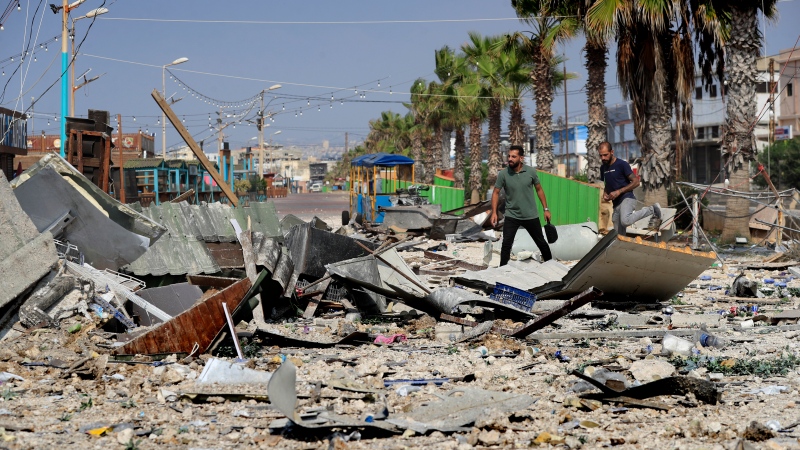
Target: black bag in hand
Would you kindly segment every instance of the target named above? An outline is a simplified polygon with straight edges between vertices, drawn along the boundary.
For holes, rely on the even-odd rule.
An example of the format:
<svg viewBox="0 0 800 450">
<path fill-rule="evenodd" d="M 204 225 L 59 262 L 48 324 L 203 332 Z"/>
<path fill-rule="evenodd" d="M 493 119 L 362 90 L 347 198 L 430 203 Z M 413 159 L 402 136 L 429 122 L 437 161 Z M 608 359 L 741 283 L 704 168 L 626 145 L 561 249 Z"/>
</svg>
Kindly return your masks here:
<svg viewBox="0 0 800 450">
<path fill-rule="evenodd" d="M 544 228 L 546 238 L 548 243 L 552 244 L 556 242 L 558 238 L 556 227 L 548 221 Z"/>
</svg>

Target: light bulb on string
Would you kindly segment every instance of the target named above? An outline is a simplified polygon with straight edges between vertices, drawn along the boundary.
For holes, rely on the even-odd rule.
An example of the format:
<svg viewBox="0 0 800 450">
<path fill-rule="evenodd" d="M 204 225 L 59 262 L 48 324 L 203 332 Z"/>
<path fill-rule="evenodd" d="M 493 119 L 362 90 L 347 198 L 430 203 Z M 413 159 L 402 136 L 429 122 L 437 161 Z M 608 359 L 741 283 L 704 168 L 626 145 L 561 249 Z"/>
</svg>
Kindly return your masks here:
<svg viewBox="0 0 800 450">
<path fill-rule="evenodd" d="M 318 111 L 321 111 L 321 109 L 318 105 Z"/>
<path fill-rule="evenodd" d="M 285 104 L 282 104 L 282 110 L 286 111 L 285 110 Z"/>
<path fill-rule="evenodd" d="M 310 100 L 307 100 L 307 106 L 310 106 Z"/>
<path fill-rule="evenodd" d="M 133 121 L 136 122 L 136 118 L 137 117 L 133 116 Z"/>
<path fill-rule="evenodd" d="M 381 85 L 379 80 L 377 86 L 380 87 Z"/>
<path fill-rule="evenodd" d="M 391 87 L 390 88 L 389 92 L 391 96 L 393 93 Z"/>
</svg>

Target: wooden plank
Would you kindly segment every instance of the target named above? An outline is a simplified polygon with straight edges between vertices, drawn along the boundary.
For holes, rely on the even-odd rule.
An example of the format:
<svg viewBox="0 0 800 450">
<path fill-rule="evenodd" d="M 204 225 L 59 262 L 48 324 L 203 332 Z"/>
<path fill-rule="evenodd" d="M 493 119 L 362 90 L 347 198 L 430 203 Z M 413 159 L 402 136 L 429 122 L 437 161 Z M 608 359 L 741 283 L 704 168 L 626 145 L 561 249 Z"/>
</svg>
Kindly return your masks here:
<svg viewBox="0 0 800 450">
<path fill-rule="evenodd" d="M 154 99 L 197 158 L 221 189 L 233 207 L 237 207 L 239 204 L 238 199 L 230 187 L 208 159 L 203 151 L 171 108 L 159 92 L 155 88 L 151 94 Z"/>
<path fill-rule="evenodd" d="M 111 154 L 110 146 L 111 138 L 103 138 L 104 144 L 102 159 L 102 164 L 100 176 L 100 181 L 101 185 L 100 187 L 105 193 L 109 193 L 109 178 Z M 122 171 L 120 174 L 121 178 L 123 177 Z"/>
</svg>

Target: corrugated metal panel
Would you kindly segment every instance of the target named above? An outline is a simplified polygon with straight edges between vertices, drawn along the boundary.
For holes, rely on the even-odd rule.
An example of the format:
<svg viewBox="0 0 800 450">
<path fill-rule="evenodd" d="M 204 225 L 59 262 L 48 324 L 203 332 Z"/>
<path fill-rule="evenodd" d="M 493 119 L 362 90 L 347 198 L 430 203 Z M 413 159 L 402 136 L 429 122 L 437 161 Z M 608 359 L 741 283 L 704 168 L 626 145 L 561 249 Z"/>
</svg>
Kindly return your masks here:
<svg viewBox="0 0 800 450">
<path fill-rule="evenodd" d="M 537 170 L 538 175 L 543 187 L 552 216 L 551 224 L 558 225 L 580 223 L 591 221 L 596 223 L 599 221 L 600 203 L 602 188 Z M 537 202 L 540 217 L 543 217 L 543 207 Z"/>
<path fill-rule="evenodd" d="M 125 161 L 123 168 L 126 169 L 149 169 L 161 167 L 163 163 L 163 159 L 151 158 L 136 158 Z"/>
<path fill-rule="evenodd" d="M 148 275 L 159 275 L 208 274 L 219 272 L 220 268 L 205 242 L 237 243 L 235 231 L 230 222 L 230 218 L 235 218 L 243 229 L 247 227 L 247 218 L 250 217 L 252 231 L 261 233 L 268 238 L 282 237 L 274 203 L 251 203 L 251 207 L 234 209 L 219 203 L 204 205 L 193 205 L 184 202 L 177 204 L 165 203 L 144 208 L 142 214 L 164 224 L 170 231 L 160 239 L 141 257 L 129 265 L 125 269 L 139 276 Z"/>
</svg>

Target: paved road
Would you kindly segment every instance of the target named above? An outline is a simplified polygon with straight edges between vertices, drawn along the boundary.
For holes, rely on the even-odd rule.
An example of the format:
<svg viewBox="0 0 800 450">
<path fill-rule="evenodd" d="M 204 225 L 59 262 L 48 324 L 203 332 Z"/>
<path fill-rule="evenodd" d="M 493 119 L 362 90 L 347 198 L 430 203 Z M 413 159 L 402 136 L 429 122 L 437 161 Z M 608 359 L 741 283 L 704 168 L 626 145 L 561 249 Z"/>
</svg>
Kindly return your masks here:
<svg viewBox="0 0 800 450">
<path fill-rule="evenodd" d="M 336 191 L 328 193 L 310 193 L 292 194 L 284 198 L 274 198 L 269 200 L 273 201 L 280 216 L 288 214 L 292 214 L 304 220 L 309 220 L 316 216 L 326 221 L 332 226 L 340 225 L 341 211 L 349 209 L 349 197 L 347 192 L 343 191 Z M 336 221 L 330 221 L 334 217 Z"/>
</svg>

